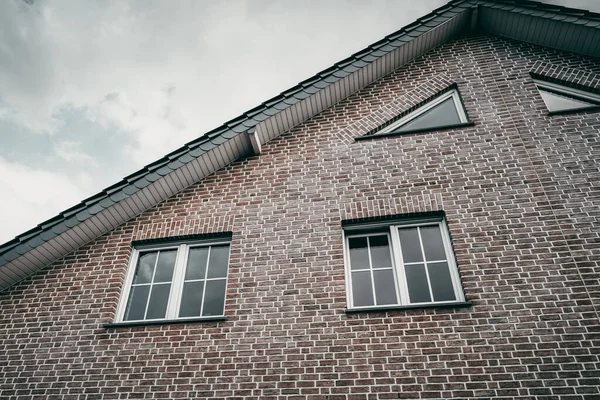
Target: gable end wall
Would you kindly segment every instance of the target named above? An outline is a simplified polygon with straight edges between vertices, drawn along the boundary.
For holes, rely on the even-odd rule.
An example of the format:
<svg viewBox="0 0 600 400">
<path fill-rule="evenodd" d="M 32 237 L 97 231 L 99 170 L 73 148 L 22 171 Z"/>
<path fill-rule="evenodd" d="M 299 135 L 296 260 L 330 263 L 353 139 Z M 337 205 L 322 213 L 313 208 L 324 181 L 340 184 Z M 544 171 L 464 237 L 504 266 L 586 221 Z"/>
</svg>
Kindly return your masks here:
<svg viewBox="0 0 600 400">
<path fill-rule="evenodd" d="M 599 85 L 600 67 L 597 61 L 502 39 L 483 36 L 452 41 L 434 50 L 263 146 L 262 154 L 232 164 L 0 294 L 0 399 L 68 398 L 79 399 L 161 398 L 316 399 L 477 398 L 598 398 L 600 381 L 598 310 L 600 303 L 599 263 L 600 113 L 586 113 L 549 117 L 528 73 L 564 67 L 566 80 L 575 69 L 585 72 L 586 81 Z M 414 310 L 347 314 L 341 220 L 441 210 L 445 211 L 466 296 L 473 304 L 471 308 Z M 225 231 L 232 232 L 230 271 L 225 310 L 227 322 L 106 329 L 103 324 L 113 321 L 131 252 L 131 241 Z M 430 95 L 431 82 L 456 83 L 474 127 L 355 142 L 354 137 L 392 104 L 409 107 L 408 100 Z"/>
</svg>

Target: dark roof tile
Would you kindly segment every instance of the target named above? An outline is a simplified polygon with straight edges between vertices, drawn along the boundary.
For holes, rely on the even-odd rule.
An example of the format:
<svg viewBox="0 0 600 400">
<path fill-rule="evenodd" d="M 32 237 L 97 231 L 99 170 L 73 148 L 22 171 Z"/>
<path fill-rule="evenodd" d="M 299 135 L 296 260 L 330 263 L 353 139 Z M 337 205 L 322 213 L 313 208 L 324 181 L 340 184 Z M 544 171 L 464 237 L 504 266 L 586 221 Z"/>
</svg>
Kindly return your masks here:
<svg viewBox="0 0 600 400">
<path fill-rule="evenodd" d="M 298 93 L 294 95 L 294 99 L 295 98 L 300 101 L 305 99 L 311 96 L 310 95 L 310 94 L 305 91 L 301 91 L 303 92 L 298 92 Z"/>
<path fill-rule="evenodd" d="M 113 205 L 114 203 L 111 199 L 110 197 L 106 197 L 99 202 L 99 203 L 102 207 L 107 208 Z"/>
<path fill-rule="evenodd" d="M 104 207 L 99 203 L 97 203 L 88 208 L 89 213 L 92 215 L 94 215 L 104 210 Z"/>
<path fill-rule="evenodd" d="M 120 191 L 110 196 L 110 199 L 116 203 L 117 203 L 128 198 L 129 196 L 124 193 L 122 192 L 124 191 Z"/>
<path fill-rule="evenodd" d="M 283 100 L 274 105 L 273 104 L 273 108 L 279 111 L 282 111 L 288 108 L 289 104 L 286 103 L 286 99 Z M 292 102 L 291 104 L 293 104 Z"/>
<path fill-rule="evenodd" d="M 231 134 L 226 135 L 229 137 L 225 137 L 225 135 L 220 136 L 215 138 L 211 140 L 211 143 L 216 146 L 218 146 L 226 142 L 232 137 L 236 136 L 236 132 L 238 132 L 233 130 L 232 129 Z M 246 128 L 244 129 L 239 131 L 240 133 L 245 131 L 247 130 Z"/>
<path fill-rule="evenodd" d="M 314 84 L 316 85 L 314 85 L 316 88 L 323 89 L 330 85 L 329 84 L 323 81 L 320 81 Z"/>
<path fill-rule="evenodd" d="M 49 240 L 56 236 L 55 232 L 54 232 L 51 230 L 46 230 L 48 231 L 43 231 L 40 235 L 41 238 L 44 242 Z"/>
<path fill-rule="evenodd" d="M 246 131 L 247 129 L 241 122 L 240 124 L 233 126 L 230 128 L 233 132 L 237 133 L 241 133 Z M 218 136 L 220 137 L 216 137 L 215 139 L 217 139 L 223 136 Z"/>
<path fill-rule="evenodd" d="M 145 178 L 142 178 L 135 182 L 133 186 L 138 189 L 142 189 L 146 187 L 152 183 Z M 174 162 L 177 163 L 181 165 L 184 165 L 176 161 Z M 173 169 L 175 168 L 170 168 Z"/>
<path fill-rule="evenodd" d="M 204 150 L 200 148 L 196 148 L 196 149 L 191 150 L 189 154 L 193 157 L 197 158 L 198 157 L 205 153 L 205 151 Z"/>
<path fill-rule="evenodd" d="M 194 160 L 195 158 L 191 156 L 189 150 L 187 153 L 179 157 L 178 159 L 182 164 L 186 164 Z M 152 173 L 148 175 L 147 178 L 148 179 L 152 181 L 156 180 L 156 178 L 152 179 L 153 174 Z M 157 175 L 156 175 L 157 177 L 159 176 Z"/>
<path fill-rule="evenodd" d="M 58 224 L 53 227 L 52 226 L 52 231 L 55 235 L 59 235 L 63 233 L 68 230 L 68 228 L 64 222 L 63 220 L 63 222 Z"/>
<path fill-rule="evenodd" d="M 7 263 L 17 258 L 21 255 L 16 249 L 12 249 L 4 254 L 3 257 L 6 261 Z"/>
<path fill-rule="evenodd" d="M 138 191 L 138 187 L 137 189 L 134 185 L 126 187 L 123 191 L 123 193 L 129 196 L 133 195 L 134 194 Z"/>
<path fill-rule="evenodd" d="M 324 78 L 324 81 L 330 84 L 332 84 L 338 81 L 341 78 L 338 78 L 334 76 L 328 76 Z"/>
<path fill-rule="evenodd" d="M 290 106 L 295 104 L 299 101 L 296 98 L 292 97 L 288 97 L 283 100 L 283 104 L 285 104 L 285 107 L 280 109 L 282 111 L 286 109 Z M 279 104 L 274 107 L 277 108 L 278 108 Z"/>
<path fill-rule="evenodd" d="M 368 55 L 363 57 L 362 56 L 362 60 L 368 63 L 370 63 L 376 60 L 379 57 L 371 56 L 373 55 Z"/>
<path fill-rule="evenodd" d="M 207 142 L 200 145 L 200 148 L 205 151 L 209 151 L 215 148 L 216 146 L 210 142 Z"/>
<path fill-rule="evenodd" d="M 275 115 L 275 114 L 279 113 L 279 111 L 273 108 L 272 108 L 265 110 L 265 114 L 270 117 L 271 116 Z"/>
<path fill-rule="evenodd" d="M 156 171 L 157 173 L 163 176 L 165 176 L 171 173 L 173 171 L 167 166 L 163 166 Z M 129 186 L 123 189 L 124 193 L 130 195 L 134 193 L 130 193 L 131 187 L 132 186 Z"/>
<path fill-rule="evenodd" d="M 74 216 L 64 221 L 64 223 L 68 228 L 72 228 L 77 225 L 79 224 L 79 222 L 75 216 Z"/>
<path fill-rule="evenodd" d="M 89 211 L 87 209 L 80 212 L 76 215 L 76 217 L 79 222 L 83 222 L 89 218 L 90 218 L 91 215 Z"/>
</svg>

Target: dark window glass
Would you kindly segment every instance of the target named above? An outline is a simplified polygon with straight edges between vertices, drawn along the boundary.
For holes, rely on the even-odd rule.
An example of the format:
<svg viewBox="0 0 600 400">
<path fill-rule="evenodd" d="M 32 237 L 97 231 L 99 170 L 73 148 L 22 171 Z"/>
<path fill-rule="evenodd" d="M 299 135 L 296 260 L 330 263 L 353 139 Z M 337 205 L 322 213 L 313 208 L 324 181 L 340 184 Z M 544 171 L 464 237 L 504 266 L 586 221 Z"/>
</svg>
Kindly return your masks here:
<svg viewBox="0 0 600 400">
<path fill-rule="evenodd" d="M 451 301 L 456 300 L 452 283 L 451 275 L 449 270 L 448 263 L 444 262 L 439 263 L 434 263 L 428 264 L 428 271 L 431 284 L 431 288 L 434 296 L 434 301 Z"/>
<path fill-rule="evenodd" d="M 223 315 L 225 297 L 226 285 L 226 280 L 210 280 L 206 282 L 206 290 L 204 298 L 204 305 L 202 315 L 205 316 L 218 316 Z"/>
<path fill-rule="evenodd" d="M 372 288 L 371 277 L 370 272 L 366 271 L 360 272 L 352 272 L 352 286 L 353 300 L 354 306 L 360 307 L 361 306 L 369 306 L 374 305 Z"/>
<path fill-rule="evenodd" d="M 454 98 L 450 97 L 434 107 L 397 128 L 393 132 L 400 132 L 421 129 L 431 129 L 448 125 L 457 124 L 461 122 L 453 99 Z"/>
<path fill-rule="evenodd" d="M 177 250 L 170 250 L 166 251 L 160 251 L 155 273 L 154 282 L 171 282 L 172 277 L 176 258 Z"/>
<path fill-rule="evenodd" d="M 371 255 L 372 268 L 388 268 L 392 266 L 387 234 L 380 236 L 373 236 L 369 237 L 369 240 Z"/>
<path fill-rule="evenodd" d="M 218 246 L 211 246 L 210 251 L 210 259 L 209 261 L 207 278 L 219 278 L 227 276 L 227 272 L 229 256 L 229 245 L 220 245 Z"/>
<path fill-rule="evenodd" d="M 574 110 L 593 106 L 597 105 L 595 103 L 589 102 L 564 95 L 561 95 L 553 92 L 547 91 L 539 87 L 538 89 L 549 111 L 557 111 Z"/>
<path fill-rule="evenodd" d="M 431 301 L 425 268 L 424 264 L 413 265 L 405 266 L 406 276 L 410 299 L 411 303 L 427 302 Z"/>
<path fill-rule="evenodd" d="M 204 281 L 197 281 L 193 282 L 188 282 L 184 283 L 181 304 L 179 313 L 179 317 L 195 317 L 200 316 L 204 286 Z"/>
<path fill-rule="evenodd" d="M 145 319 L 159 319 L 165 317 L 169 296 L 171 285 L 169 284 L 157 284 L 152 287 L 147 313 Z"/>
<path fill-rule="evenodd" d="M 186 271 L 185 280 L 189 280 L 204 279 L 206 274 L 206 268 L 208 253 L 208 247 L 199 247 L 195 248 L 191 248 L 189 252 L 187 263 Z"/>
<path fill-rule="evenodd" d="M 444 247 L 439 226 L 435 225 L 436 226 L 425 226 L 420 228 L 420 231 L 424 249 L 425 256 L 427 261 L 434 261 L 445 260 L 446 256 Z"/>
<path fill-rule="evenodd" d="M 138 320 L 144 319 L 144 316 L 150 288 L 150 285 L 146 285 L 142 286 L 136 286 L 132 287 L 130 293 L 127 307 L 124 318 L 125 321 Z"/>
<path fill-rule="evenodd" d="M 401 244 L 403 259 L 404 263 L 419 262 L 423 262 L 420 243 L 418 235 L 417 228 L 402 228 L 398 230 Z"/>
<path fill-rule="evenodd" d="M 139 284 L 148 283 L 152 282 L 152 279 L 156 262 L 157 252 L 149 252 L 145 253 L 141 253 L 138 259 L 138 263 L 133 281 L 133 284 Z"/>
<path fill-rule="evenodd" d="M 373 275 L 374 279 L 377 305 L 382 305 L 397 304 L 397 300 L 393 272 L 390 268 L 387 270 L 377 270 L 373 271 Z"/>
<path fill-rule="evenodd" d="M 370 269 L 368 252 L 367 245 L 367 237 L 359 237 L 357 238 L 350 238 L 349 240 L 350 258 L 351 270 L 364 269 Z"/>
</svg>

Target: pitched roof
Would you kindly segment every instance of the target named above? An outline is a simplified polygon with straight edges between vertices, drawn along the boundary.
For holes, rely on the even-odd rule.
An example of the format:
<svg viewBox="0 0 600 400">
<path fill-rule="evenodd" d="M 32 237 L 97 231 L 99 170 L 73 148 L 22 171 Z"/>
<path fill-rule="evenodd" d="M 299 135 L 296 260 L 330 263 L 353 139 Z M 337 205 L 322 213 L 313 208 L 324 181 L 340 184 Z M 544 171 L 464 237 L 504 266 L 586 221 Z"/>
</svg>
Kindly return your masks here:
<svg viewBox="0 0 600 400">
<path fill-rule="evenodd" d="M 188 143 L 102 191 L 0 246 L 0 291 L 27 277 L 43 267 L 98 237 L 239 158 L 254 153 L 260 153 L 260 146 L 419 56 L 445 42 L 474 29 L 487 33 L 549 47 L 596 57 L 600 56 L 600 14 L 530 1 L 454 0 L 425 16 L 278 95 L 217 128 Z"/>
</svg>

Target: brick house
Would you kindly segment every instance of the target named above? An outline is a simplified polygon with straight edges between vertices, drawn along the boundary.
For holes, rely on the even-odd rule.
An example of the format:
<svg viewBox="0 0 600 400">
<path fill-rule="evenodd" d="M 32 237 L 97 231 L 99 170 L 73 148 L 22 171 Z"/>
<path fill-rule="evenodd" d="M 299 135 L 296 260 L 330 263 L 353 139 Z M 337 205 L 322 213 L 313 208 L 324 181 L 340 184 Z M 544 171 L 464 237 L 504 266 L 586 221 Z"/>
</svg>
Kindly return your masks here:
<svg viewBox="0 0 600 400">
<path fill-rule="evenodd" d="M 395 398 L 600 398 L 600 256 L 600 172 L 596 161 L 600 156 L 600 15 L 536 2 L 456 0 L 194 141 L 0 247 L 0 397 L 87 399 L 154 398 L 390 399 Z"/>
</svg>

